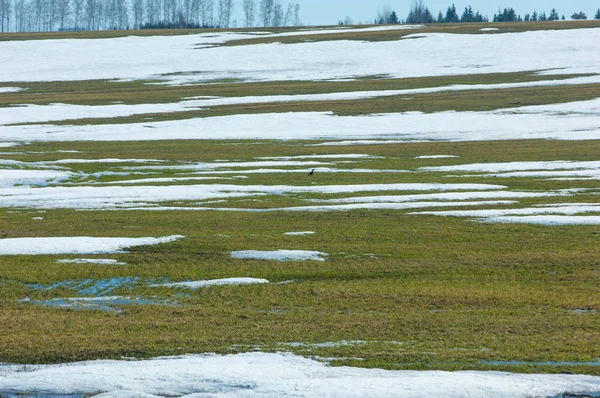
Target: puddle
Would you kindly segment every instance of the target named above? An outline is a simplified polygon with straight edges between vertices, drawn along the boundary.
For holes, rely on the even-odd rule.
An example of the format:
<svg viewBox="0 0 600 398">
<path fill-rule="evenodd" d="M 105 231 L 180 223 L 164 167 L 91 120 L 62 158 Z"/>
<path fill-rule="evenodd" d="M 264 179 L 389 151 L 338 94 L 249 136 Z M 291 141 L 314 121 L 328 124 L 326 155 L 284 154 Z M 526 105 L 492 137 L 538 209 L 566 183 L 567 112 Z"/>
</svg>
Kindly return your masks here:
<svg viewBox="0 0 600 398">
<path fill-rule="evenodd" d="M 66 308 L 78 310 L 97 310 L 115 312 L 123 312 L 120 306 L 135 305 L 152 304 L 156 305 L 160 304 L 179 305 L 173 302 L 161 300 L 148 299 L 114 296 L 112 297 L 89 297 L 67 298 L 59 298 L 47 300 L 34 300 L 28 299 L 18 300 L 22 303 L 29 303 L 49 307 Z"/>
<path fill-rule="evenodd" d="M 548 398 L 600 398 L 600 392 L 583 392 L 581 393 L 562 393 L 560 394 L 547 397 Z"/>
<path fill-rule="evenodd" d="M 48 285 L 34 284 L 28 284 L 27 287 L 43 291 L 49 291 L 57 289 L 67 289 L 75 291 L 79 295 L 87 295 L 99 297 L 107 294 L 119 288 L 131 288 L 139 281 L 139 277 L 120 277 L 118 278 L 104 279 L 100 280 L 88 279 L 80 281 L 63 281 Z"/>
</svg>

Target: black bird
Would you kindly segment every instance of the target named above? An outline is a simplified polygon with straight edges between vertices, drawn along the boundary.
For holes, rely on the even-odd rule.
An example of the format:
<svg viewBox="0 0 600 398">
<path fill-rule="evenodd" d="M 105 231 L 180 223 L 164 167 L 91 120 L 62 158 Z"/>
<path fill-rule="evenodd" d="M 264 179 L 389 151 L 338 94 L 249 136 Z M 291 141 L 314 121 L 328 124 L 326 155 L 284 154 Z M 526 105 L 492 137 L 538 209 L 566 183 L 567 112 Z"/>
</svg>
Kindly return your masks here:
<svg viewBox="0 0 600 398">
<path fill-rule="evenodd" d="M 308 175 L 308 176 L 312 176 L 314 173 L 315 169 L 312 169 Z"/>
</svg>

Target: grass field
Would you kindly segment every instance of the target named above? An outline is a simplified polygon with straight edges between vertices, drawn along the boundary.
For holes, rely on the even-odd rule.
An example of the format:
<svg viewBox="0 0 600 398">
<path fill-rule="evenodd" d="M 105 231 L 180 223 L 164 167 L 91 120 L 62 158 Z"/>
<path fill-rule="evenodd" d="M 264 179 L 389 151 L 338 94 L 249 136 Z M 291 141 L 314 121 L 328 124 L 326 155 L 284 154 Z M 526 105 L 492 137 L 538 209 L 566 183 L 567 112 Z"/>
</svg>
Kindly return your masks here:
<svg viewBox="0 0 600 398">
<path fill-rule="evenodd" d="M 494 370 L 553 373 L 568 372 L 600 375 L 600 225 L 538 225 L 484 222 L 477 218 L 411 213 L 446 210 L 445 204 L 403 209 L 362 208 L 344 211 L 292 211 L 288 208 L 331 204 L 368 196 L 417 195 L 437 193 L 372 186 L 356 192 L 328 192 L 317 188 L 366 184 L 483 184 L 505 187 L 495 191 L 553 195 L 524 196 L 507 203 L 473 203 L 468 210 L 519 209 L 556 205 L 597 204 L 600 179 L 553 179 L 534 175 L 506 177 L 489 173 L 427 169 L 442 166 L 520 162 L 596 162 L 600 151 L 600 141 L 510 140 L 505 141 L 372 143 L 368 145 L 315 146 L 323 141 L 280 140 L 173 140 L 106 142 L 33 142 L 0 148 L 0 168 L 5 171 L 50 170 L 69 173 L 68 178 L 30 187 L 16 183 L 0 194 L 0 241 L 26 237 L 155 237 L 183 235 L 182 239 L 158 245 L 137 247 L 113 254 L 0 255 L 0 362 L 53 363 L 102 358 L 148 357 L 208 352 L 291 351 L 305 356 L 335 358 L 332 364 L 391 369 Z M 527 72 L 404 79 L 372 76 L 350 81 L 227 82 L 181 86 L 151 85 L 149 81 L 4 82 L 1 86 L 26 88 L 26 92 L 0 93 L 0 106 L 61 103 L 76 105 L 169 104 L 194 96 L 230 97 L 314 94 L 441 87 L 457 84 L 496 84 L 587 77 L 595 74 L 543 75 Z M 343 101 L 307 101 L 230 105 L 173 113 L 143 113 L 125 117 L 81 118 L 52 121 L 51 126 L 125 124 L 246 114 L 327 111 L 346 116 L 401 112 L 481 111 L 591 100 L 600 97 L 599 84 L 585 84 L 461 91 L 395 96 Z M 185 196 L 153 201 L 152 187 L 208 187 L 214 184 L 231 184 L 227 192 L 245 187 L 307 187 L 302 190 L 263 190 L 256 188 L 248 196 L 198 199 Z M 87 197 L 70 196 L 77 189 L 99 190 L 115 186 L 119 189 L 140 188 L 134 201 L 104 209 L 80 205 Z M 327 254 L 324 261 L 280 261 L 231 258 L 233 250 L 314 250 Z M 104 309 L 60 308 L 65 299 L 98 296 L 83 288 L 96 284 L 112 286 L 99 296 L 133 297 L 134 304 L 117 304 Z M 207 280 L 238 277 L 265 278 L 268 284 L 187 289 L 149 286 L 169 282 Z M 7 40 L 124 36 L 131 32 L 81 33 L 2 36 Z M 496 25 L 508 31 L 596 27 L 598 22 L 576 23 Z M 50 199 L 31 205 L 26 196 L 62 188 L 56 202 L 72 198 L 71 205 L 59 206 Z M 58 263 L 58 259 L 114 259 L 125 265 Z M 312 34 L 311 40 L 370 39 L 343 33 L 322 37 Z M 481 25 L 443 27 L 450 33 L 477 33 Z M 252 164 L 291 156 L 298 164 Z M 119 162 L 84 163 L 80 159 L 124 159 Z M 372 33 L 374 40 L 397 40 L 388 33 Z M 131 209 L 138 201 L 151 203 L 142 210 Z M 266 43 L 258 38 L 231 45 Z M 315 234 L 291 236 L 284 233 L 310 231 Z M 593 210 L 580 216 L 599 216 L 600 211 Z M 191 180 L 198 177 L 213 177 L 221 180 Z M 290 44 L 304 38 L 289 36 Z M 142 181 L 148 178 L 163 178 L 151 183 Z M 458 203 L 451 210 L 467 209 Z M 135 159 L 155 160 L 140 164 Z"/>
</svg>

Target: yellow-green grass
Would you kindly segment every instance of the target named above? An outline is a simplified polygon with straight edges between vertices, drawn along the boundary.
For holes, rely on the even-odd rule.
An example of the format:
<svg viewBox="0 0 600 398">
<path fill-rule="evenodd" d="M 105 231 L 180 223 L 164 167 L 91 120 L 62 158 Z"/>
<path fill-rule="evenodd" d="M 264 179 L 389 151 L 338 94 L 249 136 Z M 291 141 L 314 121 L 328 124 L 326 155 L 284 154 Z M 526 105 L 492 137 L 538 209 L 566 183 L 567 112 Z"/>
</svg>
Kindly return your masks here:
<svg viewBox="0 0 600 398">
<path fill-rule="evenodd" d="M 184 235 L 186 239 L 114 255 L 0 256 L 0 361 L 33 362 L 59 362 L 98 358 L 142 357 L 203 352 L 231 353 L 259 348 L 266 351 L 289 350 L 302 354 L 344 358 L 333 364 L 400 369 L 489 369 L 534 372 L 568 371 L 600 375 L 598 366 L 572 365 L 551 366 L 526 364 L 491 365 L 481 361 L 501 360 L 586 362 L 600 357 L 600 298 L 600 228 L 596 226 L 540 226 L 481 223 L 462 218 L 408 215 L 406 211 L 365 210 L 315 213 L 276 212 L 258 213 L 205 211 L 97 211 L 6 209 L 0 211 L 1 238 L 83 236 L 130 237 Z M 462 143 L 419 143 L 334 147 L 310 147 L 311 142 L 189 141 L 94 143 L 39 143 L 3 149 L 9 152 L 45 152 L 8 157 L 25 161 L 51 161 L 65 156 L 50 151 L 65 149 L 82 151 L 68 157 L 101 158 L 108 157 L 162 159 L 172 161 L 252 160 L 257 157 L 361 153 L 382 156 L 338 166 L 409 170 L 409 173 L 317 174 L 311 177 L 300 174 L 251 175 L 235 184 L 317 185 L 404 182 L 483 183 L 505 185 L 511 190 L 545 191 L 575 187 L 600 188 L 598 181 L 549 181 L 533 178 L 446 177 L 467 173 L 415 172 L 419 167 L 479 162 L 597 160 L 598 141 L 571 142 L 540 140 Z M 79 292 L 66 288 L 44 291 L 26 286 L 72 280 L 101 279 L 138 276 L 140 283 L 115 290 L 111 294 L 175 301 L 181 305 L 135 305 L 122 307 L 123 313 L 58 309 L 17 302 L 26 297 L 37 300 L 79 296 Z M 265 250 L 288 249 L 316 250 L 330 254 L 326 261 L 289 262 L 231 259 L 231 250 Z M 231 277 L 267 278 L 270 285 L 212 287 L 195 291 L 147 287 L 152 282 L 212 279 Z M 258 197 L 259 202 L 233 200 L 229 205 L 259 208 L 306 204 L 306 199 L 329 199 L 344 195 L 304 194 L 289 198 L 282 196 Z M 519 200 L 519 207 L 558 202 L 595 202 L 596 195 L 592 192 L 580 196 Z M 56 264 L 57 258 L 115 258 L 127 265 Z M 314 343 L 359 339 L 370 343 L 336 347 L 294 347 L 278 344 L 288 342 Z M 73 171 L 95 172 L 118 165 L 72 164 Z M 458 155 L 454 159 L 415 159 L 416 155 Z M 289 231 L 316 231 L 316 235 L 284 236 Z M 153 176 L 128 176 L 119 179 L 144 178 Z M 363 192 L 351 196 L 387 193 Z"/>
<path fill-rule="evenodd" d="M 428 94 L 404 95 L 356 100 L 335 100 L 313 101 L 281 102 L 216 106 L 212 108 L 178 112 L 146 113 L 129 116 L 108 118 L 83 118 L 49 122 L 54 125 L 95 125 L 120 124 L 184 120 L 194 118 L 224 116 L 244 114 L 255 114 L 297 112 L 332 112 L 337 115 L 348 116 L 416 111 L 427 113 L 450 111 L 488 111 L 532 105 L 552 104 L 596 99 L 600 94 L 600 84 L 588 84 L 587 85 L 530 87 L 496 90 L 472 90 L 457 92 L 445 92 Z M 22 123 L 22 125 L 41 123 Z"/>
<path fill-rule="evenodd" d="M 598 238 L 593 227 L 557 227 L 488 225 L 447 218 L 406 216 L 395 212 L 360 211 L 345 213 L 304 214 L 178 213 L 132 213 L 51 211 L 44 216 L 63 220 L 47 228 L 45 236 L 89 234 L 92 226 L 97 235 L 131 235 L 183 233 L 188 238 L 176 243 L 134 250 L 131 254 L 117 255 L 127 266 L 57 265 L 54 260 L 73 256 L 3 257 L 2 277 L 13 282 L 2 286 L 2 360 L 34 362 L 79 360 L 98 357 L 141 356 L 213 351 L 232 352 L 235 344 L 272 346 L 280 342 L 317 342 L 347 340 L 396 341 L 405 343 L 381 351 L 367 347 L 321 350 L 366 358 L 366 366 L 397 368 L 494 368 L 478 360 L 590 360 L 598 357 L 598 315 L 572 313 L 576 309 L 598 310 Z M 68 291 L 41 292 L 24 287 L 23 283 L 49 283 L 54 281 L 136 275 L 145 278 L 181 280 L 247 276 L 268 278 L 273 282 L 295 280 L 290 284 L 209 288 L 191 292 L 191 297 L 178 299 L 184 306 L 127 306 L 121 314 L 53 309 L 15 303 L 19 298 L 45 299 L 68 296 Z M 286 263 L 229 259 L 229 251 L 243 249 L 277 249 L 281 247 L 320 250 L 331 254 L 327 261 Z M 146 297 L 172 298 L 172 289 L 135 287 L 114 293 Z M 315 229 L 317 235 L 305 237 L 283 237 L 283 231 Z M 8 214 L 10 225 L 21 217 Z M 595 367 L 585 371 L 598 374 Z"/>
<path fill-rule="evenodd" d="M 66 81 L 48 82 L 9 82 L 0 84 L 0 87 L 20 87 L 24 91 L 9 93 L 0 93 L 0 107 L 5 107 L 23 104 L 45 105 L 52 103 L 64 103 L 82 105 L 109 105 L 117 102 L 127 104 L 160 103 L 178 102 L 194 96 L 205 97 L 215 96 L 224 97 L 319 94 L 361 91 L 398 90 L 437 87 L 464 84 L 493 84 L 531 82 L 543 80 L 559 80 L 589 76 L 582 74 L 552 75 L 541 75 L 532 70 L 523 72 L 443 76 L 411 78 L 359 77 L 352 81 L 293 81 L 257 82 L 222 82 L 216 85 L 214 81 L 204 82 L 209 84 L 201 84 L 181 86 L 161 85 L 159 81 L 140 80 L 128 82 L 105 80 Z"/>
</svg>

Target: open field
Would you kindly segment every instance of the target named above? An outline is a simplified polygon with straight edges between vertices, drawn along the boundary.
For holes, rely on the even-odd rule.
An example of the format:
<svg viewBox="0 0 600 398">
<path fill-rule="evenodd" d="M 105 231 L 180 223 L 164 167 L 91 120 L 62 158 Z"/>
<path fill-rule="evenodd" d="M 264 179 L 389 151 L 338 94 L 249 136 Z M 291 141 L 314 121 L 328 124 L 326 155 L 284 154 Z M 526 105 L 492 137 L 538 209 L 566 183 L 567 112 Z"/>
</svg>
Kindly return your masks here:
<svg viewBox="0 0 600 398">
<path fill-rule="evenodd" d="M 272 82 L 252 58 L 236 71 L 191 69 L 187 61 L 150 70 L 101 65 L 78 79 L 52 67 L 29 78 L 12 65 L 0 86 L 0 363 L 32 364 L 214 353 L 232 355 L 173 358 L 173 366 L 189 366 L 176 361 L 214 360 L 216 369 L 238 366 L 219 363 L 219 359 L 249 361 L 269 369 L 268 358 L 278 358 L 296 370 L 319 366 L 281 351 L 337 366 L 354 377 L 413 377 L 408 373 L 366 373 L 361 368 L 422 371 L 417 377 L 447 377 L 425 371 L 485 371 L 475 377 L 495 377 L 489 370 L 544 375 L 514 376 L 514 391 L 488 380 L 478 391 L 492 395 L 533 396 L 600 391 L 600 377 L 600 78 L 597 22 L 577 23 L 493 25 L 503 30 L 482 36 L 479 24 L 445 27 L 450 43 L 498 35 L 506 48 L 533 35 L 556 45 L 556 58 L 544 62 L 526 54 L 520 66 L 464 49 L 464 58 L 451 56 L 419 75 L 415 60 L 409 73 L 386 65 L 363 74 L 360 52 L 348 58 L 348 76 L 329 74 L 308 79 L 307 69 L 317 71 L 319 52 L 336 43 L 346 46 L 390 46 L 402 54 L 405 44 L 423 40 L 422 53 L 436 46 L 440 27 L 343 33 L 311 33 L 312 46 L 302 47 L 310 61 L 306 68 L 292 60 L 288 72 L 274 62 Z M 194 43 L 209 39 L 187 32 L 186 52 L 269 51 L 274 41 L 305 46 L 292 32 L 283 30 L 274 38 L 213 39 L 219 46 L 193 50 Z M 0 365 L 0 395 L 42 389 L 18 373 L 28 374 L 51 385 L 53 368 Z M 260 391 L 263 383 L 243 374 L 220 389 L 202 385 L 179 390 L 156 387 L 134 391 L 162 396 L 245 389 Z M 54 38 L 127 40 L 128 31 L 24 37 L 7 35 L 0 48 L 14 52 L 16 40 L 27 39 L 31 49 Z M 113 391 L 82 380 L 77 393 L 93 394 Z M 307 386 L 299 382 L 300 397 L 314 393 L 307 375 Z M 398 33 L 427 35 L 424 39 L 398 40 Z M 442 390 L 416 389 L 412 396 L 436 395 Z M 132 366 L 151 366 L 152 361 L 134 361 Z M 65 393 L 59 383 L 47 391 Z M 449 396 L 464 396 L 466 390 L 456 389 Z M 443 67 L 465 73 L 438 73 Z"/>
</svg>

